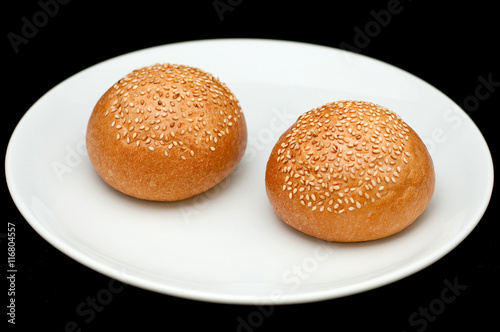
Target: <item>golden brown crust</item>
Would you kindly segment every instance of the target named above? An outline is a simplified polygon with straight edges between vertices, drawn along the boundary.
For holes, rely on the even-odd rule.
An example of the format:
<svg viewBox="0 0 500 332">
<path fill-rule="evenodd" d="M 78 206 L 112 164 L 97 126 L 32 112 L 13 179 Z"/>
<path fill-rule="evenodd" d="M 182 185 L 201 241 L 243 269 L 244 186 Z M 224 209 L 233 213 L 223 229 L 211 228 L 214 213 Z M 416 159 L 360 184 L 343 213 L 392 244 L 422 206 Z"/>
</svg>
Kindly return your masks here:
<svg viewBox="0 0 500 332">
<path fill-rule="evenodd" d="M 289 225 L 307 234 L 329 241 L 354 242 L 378 239 L 397 233 L 411 224 L 425 209 L 433 195 L 435 178 L 432 160 L 424 144 L 419 137 L 399 116 L 383 107 L 371 103 L 355 101 L 337 101 L 304 113 L 279 139 L 272 151 L 267 165 L 265 182 L 269 200 L 278 216 Z"/>
<path fill-rule="evenodd" d="M 97 103 L 89 120 L 87 131 L 87 149 L 92 164 L 104 181 L 121 192 L 142 199 L 160 201 L 175 201 L 187 198 L 205 191 L 217 184 L 234 170 L 244 154 L 247 138 L 246 122 L 238 101 L 231 91 L 215 77 L 199 69 L 183 65 L 157 64 L 135 70 L 121 79 L 106 92 Z"/>
</svg>

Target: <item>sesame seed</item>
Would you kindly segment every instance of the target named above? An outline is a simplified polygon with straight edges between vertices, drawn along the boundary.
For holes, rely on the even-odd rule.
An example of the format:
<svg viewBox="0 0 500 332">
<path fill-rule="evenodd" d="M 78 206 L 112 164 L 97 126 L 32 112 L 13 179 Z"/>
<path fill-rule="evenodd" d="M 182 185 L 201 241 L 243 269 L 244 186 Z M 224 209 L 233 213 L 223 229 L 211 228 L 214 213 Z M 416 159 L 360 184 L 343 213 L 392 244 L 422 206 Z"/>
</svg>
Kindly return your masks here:
<svg viewBox="0 0 500 332">
<path fill-rule="evenodd" d="M 181 65 L 165 64 L 157 64 L 135 70 L 124 77 L 109 89 L 114 96 L 111 106 L 104 112 L 104 116 L 114 112 L 111 126 L 120 130 L 127 126 L 128 131 L 115 133 L 117 141 L 123 138 L 127 143 L 140 137 L 142 141 L 153 146 L 159 146 L 165 144 L 168 127 L 173 128 L 176 124 L 180 131 L 172 130 L 169 137 L 174 138 L 180 135 L 194 134 L 193 127 L 183 127 L 182 119 L 186 119 L 189 124 L 200 118 L 194 129 L 206 131 L 210 136 L 208 140 L 214 144 L 220 143 L 220 138 L 229 133 L 229 127 L 237 126 L 241 118 L 241 110 L 237 101 L 223 84 L 215 77 L 198 69 Z M 210 96 L 217 100 L 212 101 L 217 108 L 208 119 L 207 110 L 208 106 L 212 106 Z M 158 135 L 154 132 L 162 129 L 166 134 Z M 195 134 L 195 144 L 201 144 Z M 194 151 L 187 150 L 190 155 L 194 157 Z M 144 131 L 142 136 L 138 135 L 137 131 Z M 137 141 L 135 145 L 139 146 L 141 142 Z M 137 128 L 129 125 L 137 124 Z M 213 151 L 214 147 L 209 147 Z"/>
<path fill-rule="evenodd" d="M 402 164 L 408 164 L 410 155 L 406 149 L 409 130 L 405 130 L 407 126 L 396 114 L 378 105 L 364 102 L 342 101 L 327 104 L 302 114 L 279 141 L 275 159 L 283 175 L 283 183 L 288 190 L 301 193 L 301 197 L 297 199 L 310 207 L 317 206 L 320 211 L 327 211 L 329 206 L 339 213 L 356 209 L 383 197 L 383 191 L 391 190 L 392 186 L 402 175 Z M 339 211 L 339 206 L 346 203 L 346 208 Z M 225 120 L 231 120 L 228 116 Z M 338 197 L 332 197 L 336 193 Z"/>
</svg>

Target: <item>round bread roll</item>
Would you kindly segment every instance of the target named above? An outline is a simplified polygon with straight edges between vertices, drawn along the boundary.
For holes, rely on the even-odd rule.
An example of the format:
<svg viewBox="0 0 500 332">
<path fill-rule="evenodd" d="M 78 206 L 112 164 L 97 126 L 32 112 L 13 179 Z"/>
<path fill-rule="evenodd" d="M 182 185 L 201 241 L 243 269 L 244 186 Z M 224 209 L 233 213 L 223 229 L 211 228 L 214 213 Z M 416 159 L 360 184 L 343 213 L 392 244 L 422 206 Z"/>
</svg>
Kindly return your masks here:
<svg viewBox="0 0 500 332">
<path fill-rule="evenodd" d="M 375 104 L 361 101 L 337 101 L 306 112 L 281 136 L 272 151 L 267 165 L 265 181 L 268 198 L 276 214 L 289 225 L 302 232 L 324 240 L 342 242 L 354 242 L 380 239 L 399 232 L 411 224 L 425 209 L 433 195 L 435 180 L 433 163 L 425 145 L 416 133 L 394 112 Z"/>
<path fill-rule="evenodd" d="M 177 201 L 202 193 L 217 184 L 234 170 L 244 154 L 247 140 L 246 122 L 238 101 L 230 90 L 214 76 L 199 69 L 183 65 L 157 64 L 135 70 L 118 81 L 98 101 L 88 122 L 86 140 L 89 157 L 98 174 L 112 187 L 128 195 L 146 200 L 163 201 Z"/>
</svg>

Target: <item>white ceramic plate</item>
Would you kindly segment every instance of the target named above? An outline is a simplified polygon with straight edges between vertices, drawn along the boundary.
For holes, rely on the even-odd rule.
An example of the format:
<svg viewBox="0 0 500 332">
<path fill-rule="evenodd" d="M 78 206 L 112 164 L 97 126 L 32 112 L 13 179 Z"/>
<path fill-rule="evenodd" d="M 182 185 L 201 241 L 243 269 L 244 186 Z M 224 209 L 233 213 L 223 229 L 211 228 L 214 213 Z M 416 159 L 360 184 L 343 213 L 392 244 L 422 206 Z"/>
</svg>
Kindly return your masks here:
<svg viewBox="0 0 500 332">
<path fill-rule="evenodd" d="M 6 175 L 10 192 L 21 213 L 37 232 L 51 244 L 72 258 L 101 273 L 129 284 L 170 295 L 213 302 L 245 304 L 278 304 L 307 302 L 339 297 L 379 287 L 419 271 L 445 255 L 462 241 L 478 223 L 488 205 L 493 185 L 493 165 L 487 145 L 478 129 L 459 107 L 435 88 L 406 72 L 385 63 L 363 56 L 326 47 L 292 42 L 246 39 L 225 39 L 187 42 L 151 48 L 120 56 L 88 68 L 57 85 L 30 108 L 13 133 L 6 156 Z M 284 224 L 273 212 L 265 193 L 264 172 L 269 153 L 279 136 L 304 111 L 338 99 L 355 99 L 375 102 L 396 111 L 425 140 L 434 160 L 437 180 L 434 197 L 424 214 L 411 226 L 395 236 L 373 242 L 353 244 L 327 243 L 302 234 Z M 245 156 L 236 171 L 215 188 L 194 198 L 174 203 L 147 202 L 127 197 L 111 189 L 96 175 L 85 151 L 85 132 L 88 118 L 97 100 L 106 89 L 131 70 L 159 62 L 179 63 L 195 66 L 213 73 L 229 86 L 239 99 L 247 120 L 249 139 Z"/>
</svg>

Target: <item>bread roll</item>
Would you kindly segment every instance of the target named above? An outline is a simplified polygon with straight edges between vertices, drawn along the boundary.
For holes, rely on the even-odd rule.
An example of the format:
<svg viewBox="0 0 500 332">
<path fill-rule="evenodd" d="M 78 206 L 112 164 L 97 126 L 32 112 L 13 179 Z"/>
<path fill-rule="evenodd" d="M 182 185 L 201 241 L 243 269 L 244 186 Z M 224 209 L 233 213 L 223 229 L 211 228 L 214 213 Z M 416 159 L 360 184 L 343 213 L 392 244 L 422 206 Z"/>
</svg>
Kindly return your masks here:
<svg viewBox="0 0 500 332">
<path fill-rule="evenodd" d="M 218 183 L 233 171 L 243 156 L 247 140 L 246 122 L 238 101 L 228 87 L 211 74 L 189 66 L 169 64 L 158 64 L 135 70 L 124 77 L 106 91 L 95 106 L 88 123 L 86 139 L 88 153 L 93 166 L 106 183 L 125 194 L 141 199 L 159 201 L 177 201 L 202 193 Z"/>
<path fill-rule="evenodd" d="M 306 112 L 281 136 L 272 151 L 267 165 L 265 181 L 268 198 L 276 213 L 284 222 L 302 232 L 318 238 L 330 241 L 347 242 L 367 241 L 383 238 L 399 232 L 411 224 L 425 209 L 433 195 L 435 180 L 433 162 L 422 140 L 397 114 L 381 106 L 361 101 L 337 101 Z"/>
</svg>

